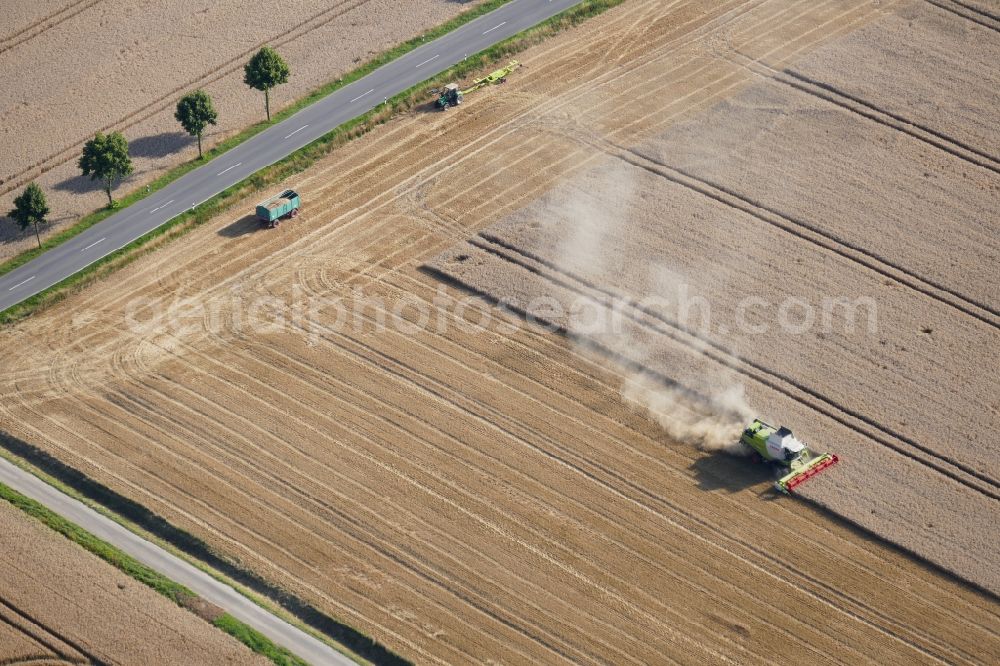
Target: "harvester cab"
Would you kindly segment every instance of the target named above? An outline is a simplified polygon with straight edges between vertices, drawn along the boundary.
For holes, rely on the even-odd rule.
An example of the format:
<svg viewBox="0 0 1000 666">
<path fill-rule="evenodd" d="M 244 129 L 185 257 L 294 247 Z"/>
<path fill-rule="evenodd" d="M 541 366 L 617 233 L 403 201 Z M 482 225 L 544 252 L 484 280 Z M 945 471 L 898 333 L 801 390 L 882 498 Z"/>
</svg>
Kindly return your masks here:
<svg viewBox="0 0 1000 666">
<path fill-rule="evenodd" d="M 786 427 L 775 428 L 757 418 L 744 431 L 740 441 L 763 460 L 779 467 L 782 471 L 782 475 L 775 483 L 775 488 L 780 492 L 787 494 L 800 484 L 838 462 L 838 456 L 827 453 L 820 455 L 815 454 L 803 443 L 794 437 L 790 429 Z"/>
<path fill-rule="evenodd" d="M 776 431 L 768 435 L 767 439 L 765 443 L 765 448 L 771 460 L 790 461 L 801 455 L 806 446 L 793 436 L 790 429 L 782 426 Z"/>
</svg>

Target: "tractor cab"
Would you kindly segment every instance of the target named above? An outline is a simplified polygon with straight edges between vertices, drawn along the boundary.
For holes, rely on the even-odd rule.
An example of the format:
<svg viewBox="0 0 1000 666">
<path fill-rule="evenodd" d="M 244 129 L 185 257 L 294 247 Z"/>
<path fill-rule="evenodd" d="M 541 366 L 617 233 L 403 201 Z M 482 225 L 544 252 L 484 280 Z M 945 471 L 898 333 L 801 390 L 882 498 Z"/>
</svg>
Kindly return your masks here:
<svg viewBox="0 0 1000 666">
<path fill-rule="evenodd" d="M 463 101 L 463 93 L 455 83 L 450 83 L 445 86 L 436 103 L 437 107 L 444 110 L 451 106 L 458 106 Z"/>
</svg>

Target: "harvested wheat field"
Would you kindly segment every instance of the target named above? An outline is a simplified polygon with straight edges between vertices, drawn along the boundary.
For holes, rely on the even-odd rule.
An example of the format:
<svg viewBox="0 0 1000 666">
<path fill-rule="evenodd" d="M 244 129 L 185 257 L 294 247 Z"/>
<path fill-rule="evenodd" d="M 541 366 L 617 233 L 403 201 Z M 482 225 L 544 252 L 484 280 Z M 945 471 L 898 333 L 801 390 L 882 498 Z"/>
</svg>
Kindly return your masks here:
<svg viewBox="0 0 1000 666">
<path fill-rule="evenodd" d="M 205 132 L 205 148 L 264 117 L 264 96 L 243 84 L 243 65 L 259 47 L 266 44 L 278 49 L 293 71 L 288 83 L 271 92 L 272 113 L 390 48 L 444 22 L 480 2 L 445 0 L 305 0 L 248 3 L 228 0 L 195 6 L 183 0 L 152 3 L 130 0 L 59 1 L 6 3 L 0 34 L 0 87 L 7 92 L 0 103 L 0 215 L 11 209 L 12 199 L 33 179 L 45 189 L 52 209 L 50 234 L 107 203 L 100 186 L 80 176 L 77 161 L 84 142 L 98 131 L 121 131 L 129 141 L 135 172 L 119 191 L 124 192 L 151 181 L 172 166 L 197 157 L 197 141 L 184 132 L 173 116 L 177 101 L 184 93 L 200 88 L 212 95 L 220 119 Z M 19 234 L 14 224 L 0 224 L 0 258 L 11 256 L 34 245 L 34 234 Z"/>
<path fill-rule="evenodd" d="M 955 210 L 951 237 L 979 277 L 996 237 L 971 224 L 972 215 L 988 214 L 995 173 L 876 123 L 868 126 L 772 82 L 771 71 L 818 71 L 825 53 L 872 41 L 901 21 L 933 36 L 935 27 L 975 30 L 979 44 L 996 43 L 994 31 L 926 3 L 630 1 L 522 54 L 523 68 L 503 87 L 476 92 L 452 113 L 412 113 L 341 149 L 289 184 L 303 196 L 303 216 L 275 231 L 259 230 L 247 204 L 0 335 L 5 371 L 0 391 L 0 426 L 203 539 L 216 552 L 417 662 L 592 663 L 995 663 L 1000 652 L 1000 609 L 996 603 L 995 502 L 988 422 L 996 374 L 981 371 L 955 386 L 956 375 L 989 366 L 998 340 L 990 289 L 926 252 L 934 238 L 883 225 L 912 243 L 895 245 L 877 236 L 878 225 L 817 215 L 869 195 L 882 215 L 914 161 L 942 182 L 924 204 Z M 624 311 L 624 351 L 568 325 L 572 338 L 548 329 L 565 294 L 645 296 L 654 279 L 645 269 L 660 258 L 664 285 L 680 274 L 711 302 L 713 324 L 730 323 L 734 306 L 726 286 L 778 302 L 784 294 L 872 296 L 878 306 L 878 340 L 835 328 L 826 341 L 780 331 L 768 341 L 712 330 L 697 338 L 671 329 L 662 310 Z M 830 512 L 802 499 L 773 497 L 767 471 L 735 456 L 697 450 L 671 393 L 671 382 L 685 382 L 702 393 L 741 385 L 746 407 L 791 425 L 808 441 L 844 454 L 844 462 L 802 488 Z M 781 152 L 823 115 L 838 134 L 803 149 L 823 174 Z M 843 173 L 828 144 L 849 144 L 854 131 L 879 149 Z M 703 446 L 718 442 L 706 433 L 746 408 L 730 390 L 717 417 L 695 419 Z M 796 212 L 770 197 L 783 182 L 814 195 Z M 938 500 L 974 512 L 957 517 L 941 507 L 916 526 L 913 510 Z M 549 298 L 534 323 L 493 303 L 521 309 L 534 294 Z M 854 525 L 853 520 L 934 561 L 933 567 Z M 831 171 L 853 187 L 826 203 Z M 585 260 L 593 244 L 615 251 L 610 261 Z M 726 128 L 727 108 L 743 111 L 748 121 Z M 781 163 L 759 173 L 754 149 Z M 766 268 L 755 275 L 732 269 L 741 260 Z M 587 235 L 605 215 L 614 233 Z M 966 144 L 990 129 L 966 126 Z M 730 161 L 704 158 L 698 151 L 733 154 Z M 911 442 L 932 448 L 925 465 Z M 584 233 L 558 239 L 571 221 Z M 766 119 L 783 115 L 784 134 Z M 896 396 L 913 390 L 912 406 Z"/>
<path fill-rule="evenodd" d="M 4 553 L 0 576 L 0 664 L 16 664 L 265 664 L 269 662 L 208 623 L 104 562 L 6 502 L 0 500 L 0 547 Z"/>
</svg>

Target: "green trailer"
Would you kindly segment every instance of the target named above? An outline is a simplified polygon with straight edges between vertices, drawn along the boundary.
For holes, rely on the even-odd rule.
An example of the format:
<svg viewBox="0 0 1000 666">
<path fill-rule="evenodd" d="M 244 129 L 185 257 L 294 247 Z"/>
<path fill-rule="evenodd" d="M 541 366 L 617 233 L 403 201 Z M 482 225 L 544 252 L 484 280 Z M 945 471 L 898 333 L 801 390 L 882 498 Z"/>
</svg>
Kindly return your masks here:
<svg viewBox="0 0 1000 666">
<path fill-rule="evenodd" d="M 280 194 L 259 203 L 256 207 L 256 214 L 262 223 L 271 228 L 277 227 L 282 219 L 289 219 L 297 216 L 301 207 L 300 195 L 293 190 L 289 189 Z"/>
</svg>

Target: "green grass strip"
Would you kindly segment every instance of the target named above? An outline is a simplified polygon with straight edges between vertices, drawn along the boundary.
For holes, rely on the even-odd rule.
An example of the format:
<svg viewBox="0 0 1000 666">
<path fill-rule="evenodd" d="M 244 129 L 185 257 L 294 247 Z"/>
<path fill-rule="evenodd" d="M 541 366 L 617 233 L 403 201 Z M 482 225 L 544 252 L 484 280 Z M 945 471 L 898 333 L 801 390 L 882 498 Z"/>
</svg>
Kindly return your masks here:
<svg viewBox="0 0 1000 666">
<path fill-rule="evenodd" d="M 225 153 L 273 125 L 282 121 L 339 89 L 369 74 L 380 67 L 453 30 L 505 4 L 511 0 L 488 0 L 482 4 L 461 14 L 421 35 L 400 44 L 380 54 L 338 79 L 326 83 L 272 116 L 272 122 L 263 121 L 253 124 L 205 151 L 204 159 L 195 159 L 172 168 L 149 184 L 130 192 L 116 202 L 114 208 L 104 208 L 88 214 L 69 227 L 43 241 L 41 246 L 30 249 L 0 263 L 0 277 L 30 261 L 44 252 L 65 242 L 113 214 L 149 196 L 192 170 Z"/>
<path fill-rule="evenodd" d="M 236 638 L 249 647 L 255 652 L 265 656 L 278 666 L 309 666 L 306 662 L 297 657 L 287 650 L 275 644 L 269 639 L 227 613 L 223 613 L 212 623 L 218 628 Z"/>
<path fill-rule="evenodd" d="M 192 591 L 144 565 L 110 544 L 100 539 L 39 503 L 4 484 L 0 483 L 0 497 L 64 536 L 139 581 L 179 604 L 186 596 L 191 597 L 196 596 Z"/>
<path fill-rule="evenodd" d="M 58 302 L 92 282 L 102 278 L 206 221 L 251 194 L 304 170 L 339 146 L 370 131 L 396 114 L 431 101 L 427 90 L 486 68 L 538 43 L 549 37 L 619 4 L 625 0 L 584 0 L 577 5 L 464 60 L 446 71 L 391 98 L 384 104 L 335 128 L 320 138 L 214 196 L 196 208 L 183 213 L 142 237 L 56 284 L 0 313 L 0 325 L 10 324 Z M 159 188 L 187 171 L 182 171 L 176 175 L 168 174 Z M 191 170 L 201 163 L 188 163 L 178 169 Z M 255 133 L 265 128 L 267 124 L 261 124 L 247 130 Z M 105 217 L 113 211 L 100 211 Z M 335 82 L 336 87 L 346 84 Z"/>
<path fill-rule="evenodd" d="M 0 482 L 0 497 L 57 532 L 104 560 L 129 576 L 153 589 L 182 607 L 186 608 L 199 596 L 186 587 L 173 581 L 127 554 L 52 511 L 40 503 Z M 227 613 L 223 613 L 212 622 L 215 626 L 238 640 L 255 652 L 268 658 L 277 666 L 309 666 L 306 662 L 275 644 L 258 631 L 236 619 Z"/>
</svg>

